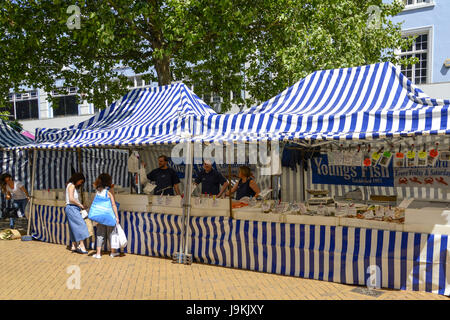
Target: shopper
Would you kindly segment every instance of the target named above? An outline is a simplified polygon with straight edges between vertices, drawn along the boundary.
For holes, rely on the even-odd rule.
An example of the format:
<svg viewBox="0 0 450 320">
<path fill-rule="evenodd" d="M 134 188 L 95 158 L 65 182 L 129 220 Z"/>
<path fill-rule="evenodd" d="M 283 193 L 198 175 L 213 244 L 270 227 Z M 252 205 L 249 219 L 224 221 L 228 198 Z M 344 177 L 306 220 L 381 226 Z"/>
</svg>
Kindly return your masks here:
<svg viewBox="0 0 450 320">
<path fill-rule="evenodd" d="M 68 181 L 66 189 L 66 204 L 65 211 L 69 226 L 70 240 L 72 245 L 70 250 L 83 254 L 87 254 L 88 252 L 85 247 L 84 240 L 90 237 L 89 231 L 85 222 L 81 215 L 81 210 L 87 209 L 80 201 L 77 189 L 78 189 L 85 183 L 85 178 L 83 174 L 79 173 L 74 173 Z"/>
<path fill-rule="evenodd" d="M 224 194 L 229 184 L 225 177 L 220 173 L 216 170 L 212 168 L 212 164 L 210 160 L 205 160 L 203 164 L 203 169 L 199 173 L 197 177 L 194 182 L 197 185 L 201 183 L 202 185 L 201 194 L 215 195 L 219 198 Z M 222 188 L 220 189 L 221 184 Z"/>
<path fill-rule="evenodd" d="M 12 199 L 14 208 L 18 209 L 18 217 L 22 219 L 22 217 L 26 219 L 26 208 L 27 204 L 30 199 L 30 197 L 22 182 L 18 180 L 14 180 L 10 174 L 3 174 L 0 179 L 0 183 L 2 192 L 6 194 L 6 199 L 8 200 Z M 10 217 L 10 228 L 13 229 L 15 224 L 15 220 L 14 217 Z"/>
<path fill-rule="evenodd" d="M 109 174 L 101 173 L 94 183 L 94 187 L 96 190 L 96 195 L 103 197 L 108 197 L 111 202 L 112 208 L 116 217 L 116 224 L 119 224 L 118 212 L 113 192 L 109 190 L 113 187 L 112 178 Z M 108 226 L 98 223 L 97 226 L 96 252 L 93 256 L 94 258 L 99 259 L 101 258 L 101 254 L 102 248 L 106 239 L 107 235 L 109 235 L 110 243 L 111 246 L 111 234 L 115 227 Z M 115 257 L 120 255 L 115 249 L 111 248 L 111 252 L 110 257 Z"/>
<path fill-rule="evenodd" d="M 233 194 L 236 192 L 236 200 L 239 200 L 244 197 L 252 197 L 256 198 L 259 196 L 260 190 L 256 182 L 252 177 L 251 171 L 249 167 L 245 166 L 241 166 L 239 169 L 239 173 L 238 177 L 241 179 L 233 187 L 230 192 Z M 228 191 L 226 195 L 229 195 Z"/>
<path fill-rule="evenodd" d="M 174 195 L 174 190 L 177 195 L 181 195 L 179 188 L 180 179 L 178 177 L 176 171 L 168 166 L 168 162 L 169 160 L 167 156 L 161 155 L 158 159 L 159 168 L 152 170 L 147 176 L 148 180 L 155 182 L 156 186 L 154 191 L 154 195 Z"/>
</svg>

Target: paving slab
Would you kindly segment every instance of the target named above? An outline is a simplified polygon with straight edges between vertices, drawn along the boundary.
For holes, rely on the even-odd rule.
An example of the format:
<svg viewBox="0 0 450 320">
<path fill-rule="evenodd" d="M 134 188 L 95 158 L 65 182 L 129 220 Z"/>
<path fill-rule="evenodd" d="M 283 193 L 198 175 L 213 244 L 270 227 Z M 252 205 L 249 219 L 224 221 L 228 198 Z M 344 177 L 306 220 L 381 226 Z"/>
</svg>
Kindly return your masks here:
<svg viewBox="0 0 450 320">
<path fill-rule="evenodd" d="M 95 300 L 123 299 L 132 300 L 449 300 L 448 297 L 431 293 L 399 290 L 378 289 L 374 292 L 369 292 L 365 287 L 258 272 L 194 263 L 190 265 L 174 264 L 170 259 L 129 254 L 114 258 L 105 253 L 100 260 L 91 256 L 95 252 L 91 250 L 89 256 L 70 252 L 65 246 L 38 241 L 0 240 L 1 257 L 0 262 L 0 299 L 23 300 L 41 299 L 46 300 L 78 300 L 82 299 Z"/>
</svg>

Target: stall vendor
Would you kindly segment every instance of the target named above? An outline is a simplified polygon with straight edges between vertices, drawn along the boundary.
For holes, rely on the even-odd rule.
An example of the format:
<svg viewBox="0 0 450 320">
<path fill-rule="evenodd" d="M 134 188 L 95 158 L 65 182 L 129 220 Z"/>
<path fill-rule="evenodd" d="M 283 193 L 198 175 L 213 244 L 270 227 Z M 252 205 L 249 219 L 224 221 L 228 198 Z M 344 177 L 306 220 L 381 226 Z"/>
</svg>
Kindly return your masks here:
<svg viewBox="0 0 450 320">
<path fill-rule="evenodd" d="M 219 199 L 224 193 L 229 184 L 229 183 L 223 175 L 216 170 L 212 168 L 212 164 L 210 160 L 205 160 L 203 164 L 203 169 L 199 173 L 197 177 L 194 182 L 197 185 L 201 183 L 202 185 L 201 194 L 216 195 Z M 222 188 L 220 189 L 221 184 Z"/>
<path fill-rule="evenodd" d="M 174 195 L 174 190 L 177 195 L 180 195 L 179 185 L 180 181 L 175 170 L 167 166 L 169 160 L 167 156 L 161 155 L 158 159 L 159 168 L 155 169 L 148 174 L 147 177 L 150 181 L 155 181 L 156 187 L 154 191 L 154 195 Z"/>
<path fill-rule="evenodd" d="M 250 168 L 246 166 L 241 166 L 239 169 L 239 173 L 238 177 L 240 178 L 239 182 L 234 185 L 230 192 L 232 194 L 236 191 L 236 200 L 239 200 L 244 197 L 252 197 L 256 198 L 259 196 L 260 190 L 256 182 L 251 176 L 252 176 Z M 229 195 L 228 191 L 226 195 Z"/>
</svg>

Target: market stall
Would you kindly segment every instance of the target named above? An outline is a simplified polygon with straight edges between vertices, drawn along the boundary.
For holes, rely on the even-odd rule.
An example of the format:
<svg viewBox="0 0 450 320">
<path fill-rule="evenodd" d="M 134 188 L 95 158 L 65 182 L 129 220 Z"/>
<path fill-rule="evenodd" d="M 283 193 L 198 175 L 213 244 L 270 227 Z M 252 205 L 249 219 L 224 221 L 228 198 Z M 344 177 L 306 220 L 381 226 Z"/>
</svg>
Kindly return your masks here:
<svg viewBox="0 0 450 320">
<path fill-rule="evenodd" d="M 183 84 L 149 89 L 135 89 L 94 117 L 78 125 L 63 129 L 42 129 L 36 133 L 36 143 L 24 147 L 24 149 L 60 150 L 73 149 L 96 149 L 103 148 L 135 151 L 144 153 L 146 149 L 162 145 L 172 145 L 186 141 L 192 131 L 193 123 L 193 116 L 203 114 L 211 114 L 215 112 L 205 104 Z M 181 199 L 175 197 L 153 198 L 140 194 L 132 194 L 133 190 L 119 187 L 115 189 L 120 206 L 120 216 L 125 220 L 129 218 L 134 222 L 138 223 L 145 212 L 159 217 L 163 212 L 168 210 L 173 217 L 180 225 L 181 234 L 176 234 L 175 248 L 184 248 L 183 241 L 186 226 L 184 218 L 189 218 L 191 208 L 186 199 L 190 198 L 190 192 L 186 192 L 190 184 L 185 183 L 185 188 L 186 197 L 182 206 Z M 67 243 L 68 231 L 63 212 L 62 191 L 58 190 L 52 190 L 36 194 L 34 216 L 32 223 L 33 234 L 36 239 L 61 243 Z M 220 208 L 225 206 L 224 201 L 216 199 L 215 204 L 217 208 L 212 215 L 219 216 L 229 214 Z M 138 232 L 154 231 L 151 227 L 147 230 L 148 224 L 140 224 Z M 198 211 L 207 214 L 203 207 L 198 208 L 192 207 L 192 215 L 196 215 Z M 93 195 L 85 194 L 85 202 L 89 205 L 89 197 Z M 138 180 L 138 192 L 141 186 Z M 130 241 L 130 246 L 134 245 L 134 241 Z M 113 167 L 111 174 L 117 169 Z M 156 209 L 157 213 L 149 213 Z M 172 250 L 171 257 L 176 252 Z M 157 227 L 156 232 L 161 232 Z"/>
<path fill-rule="evenodd" d="M 324 280 L 323 271 L 338 267 L 339 275 L 334 271 L 331 281 L 354 284 L 369 284 L 372 268 L 379 270 L 380 286 L 388 288 L 422 290 L 448 295 L 448 233 L 449 223 L 448 193 L 449 109 L 450 101 L 431 99 L 415 86 L 391 63 L 383 63 L 355 68 L 318 71 L 305 78 L 267 102 L 237 115 L 213 115 L 204 118 L 205 127 L 199 140 L 209 143 L 271 140 L 285 142 L 284 150 L 290 147 L 301 154 L 294 156 L 294 170 L 284 169 L 282 175 L 282 201 L 270 205 L 270 209 L 250 208 L 245 212 L 234 210 L 233 217 L 242 221 L 256 221 L 274 226 L 294 228 L 299 224 L 302 231 L 300 237 L 285 238 L 286 232 L 281 231 L 282 246 L 300 248 L 301 252 L 291 251 L 301 276 Z M 288 263 L 284 256 L 275 263 L 284 270 Z M 253 231 L 255 236 L 250 236 L 249 243 L 258 242 L 257 231 Z M 402 165 L 396 165 L 397 154 L 402 154 Z M 354 183 L 341 182 L 353 177 Z M 425 197 L 435 201 L 423 203 Z"/>
<path fill-rule="evenodd" d="M 13 129 L 2 120 L 0 118 L 0 174 L 5 173 L 10 173 L 17 179 L 23 182 L 27 189 L 29 186 L 29 180 L 30 172 L 28 164 L 29 162 L 28 152 L 21 150 L 17 150 L 11 151 L 6 149 L 10 147 L 25 145 L 31 143 L 32 139 L 26 137 Z M 0 212 L 5 207 L 11 206 L 11 203 L 6 198 L 4 194 L 0 193 Z"/>
<path fill-rule="evenodd" d="M 191 199 L 194 207 L 184 205 L 181 216 L 181 198 L 153 198 L 146 195 L 124 195 L 123 202 L 139 203 L 139 207 L 120 207 L 120 220 L 129 240 L 126 252 L 156 256 L 171 257 L 180 249 L 191 253 L 194 261 L 343 283 L 366 285 L 370 284 L 388 288 L 418 290 L 450 295 L 448 241 L 445 227 L 427 230 L 407 229 L 405 222 L 422 226 L 422 219 L 410 219 L 406 211 L 412 203 L 403 202 L 414 189 L 392 199 L 381 199 L 386 203 L 375 205 L 366 199 L 372 195 L 383 195 L 383 189 L 372 193 L 371 188 L 387 188 L 383 186 L 364 186 L 361 204 L 345 195 L 355 187 L 346 187 L 345 192 L 322 194 L 325 183 L 311 180 L 308 175 L 314 162 L 311 157 L 307 173 L 300 167 L 301 176 L 294 176 L 291 181 L 301 182 L 299 199 L 290 189 L 292 199 L 286 204 L 283 189 L 280 199 L 270 199 L 244 203 L 241 208 L 231 206 L 229 215 L 212 216 L 206 213 L 216 211 L 208 205 L 203 212 L 194 210 L 196 201 Z M 413 147 L 409 140 L 423 136 L 431 137 L 433 144 L 442 140 L 437 150 L 444 153 L 450 132 L 448 110 L 450 102 L 431 99 L 408 81 L 392 64 L 386 63 L 354 68 L 315 72 L 264 104 L 235 115 L 217 115 L 180 84 L 161 88 L 135 90 L 94 118 L 71 129 L 59 131 L 42 130 L 40 144 L 29 148 L 114 147 L 145 149 L 155 145 L 174 145 L 186 143 L 238 145 L 243 142 L 248 147 L 265 141 L 282 142 L 281 149 L 288 143 L 295 143 L 305 150 L 317 149 L 327 159 L 333 151 L 357 153 L 358 147 L 369 156 L 391 150 L 379 150 L 403 143 L 418 156 L 423 149 L 423 140 Z M 41 240 L 68 244 L 68 234 L 61 223 L 62 207 L 40 204 L 35 207 L 33 227 L 35 237 Z M 367 169 L 382 174 L 379 162 Z M 277 143 L 271 144 L 271 160 L 275 160 Z M 429 142 L 425 148 L 429 155 L 434 148 Z M 190 196 L 189 183 L 185 183 L 185 194 Z M 309 202 L 314 196 L 333 198 L 316 200 Z M 438 205 L 439 217 L 446 210 Z M 363 162 L 349 167 L 365 167 Z"/>
</svg>

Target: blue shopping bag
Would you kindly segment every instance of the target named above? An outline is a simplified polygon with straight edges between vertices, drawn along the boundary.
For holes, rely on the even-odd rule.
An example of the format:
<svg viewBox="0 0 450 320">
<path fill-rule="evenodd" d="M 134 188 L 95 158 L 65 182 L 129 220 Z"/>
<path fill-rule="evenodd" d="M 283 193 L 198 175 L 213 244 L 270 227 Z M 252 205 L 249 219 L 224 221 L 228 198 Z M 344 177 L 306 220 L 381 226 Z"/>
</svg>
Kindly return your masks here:
<svg viewBox="0 0 450 320">
<path fill-rule="evenodd" d="M 107 192 L 105 197 L 97 194 L 95 197 L 89 210 L 88 218 L 91 220 L 107 226 L 116 226 L 116 217 L 112 207 L 111 200 L 107 195 Z M 119 208 L 119 203 L 116 203 L 117 211 Z"/>
</svg>

